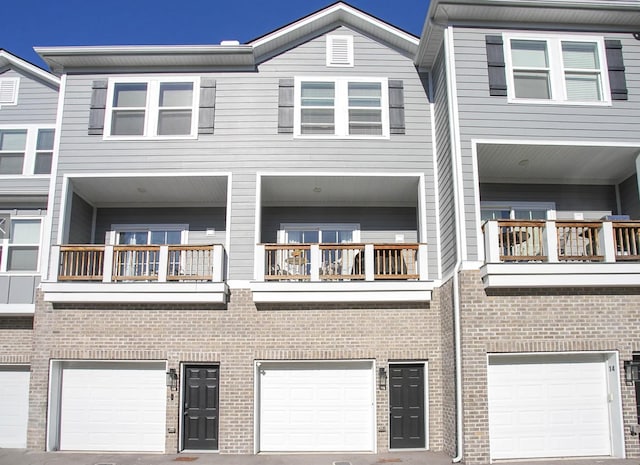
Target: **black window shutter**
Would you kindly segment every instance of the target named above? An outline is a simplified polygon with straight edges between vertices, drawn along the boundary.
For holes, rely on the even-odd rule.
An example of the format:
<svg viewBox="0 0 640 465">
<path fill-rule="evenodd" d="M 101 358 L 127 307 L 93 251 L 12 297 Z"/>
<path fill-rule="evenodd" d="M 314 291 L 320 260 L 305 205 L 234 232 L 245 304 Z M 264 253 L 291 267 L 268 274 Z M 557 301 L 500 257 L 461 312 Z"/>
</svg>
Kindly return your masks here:
<svg viewBox="0 0 640 465">
<path fill-rule="evenodd" d="M 213 134 L 214 130 L 215 105 L 216 89 L 216 79 L 204 77 L 200 81 L 200 98 L 199 111 L 198 134 Z"/>
<path fill-rule="evenodd" d="M 104 125 L 107 91 L 107 80 L 95 80 L 92 85 L 92 92 L 88 130 L 88 135 L 102 135 L 104 132 Z"/>
<path fill-rule="evenodd" d="M 487 64 L 488 68 L 489 90 L 491 96 L 506 96 L 507 94 L 503 41 L 502 36 L 498 35 L 496 36 L 489 35 L 485 36 L 486 42 Z"/>
<path fill-rule="evenodd" d="M 294 78 L 283 78 L 279 80 L 278 120 L 278 133 L 293 133 L 294 107 Z"/>
<path fill-rule="evenodd" d="M 392 134 L 405 134 L 405 122 L 404 99 L 403 80 L 388 80 L 389 94 L 389 110 L 390 132 Z"/>
<path fill-rule="evenodd" d="M 622 50 L 622 45 L 620 40 L 605 40 L 606 56 L 607 60 L 609 81 L 612 100 L 628 100 L 628 92 L 626 83 L 625 72 Z"/>
</svg>

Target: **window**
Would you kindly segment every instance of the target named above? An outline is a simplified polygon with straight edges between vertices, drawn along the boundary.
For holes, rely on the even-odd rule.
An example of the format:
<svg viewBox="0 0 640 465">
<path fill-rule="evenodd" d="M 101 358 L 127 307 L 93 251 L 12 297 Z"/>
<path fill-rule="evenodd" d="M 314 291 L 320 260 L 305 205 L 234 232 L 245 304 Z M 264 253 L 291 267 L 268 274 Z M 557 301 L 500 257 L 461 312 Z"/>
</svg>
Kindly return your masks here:
<svg viewBox="0 0 640 465">
<path fill-rule="evenodd" d="M 54 128 L 40 128 L 31 126 L 29 127 L 8 127 L 0 128 L 0 175 L 33 175 L 50 174 L 52 159 L 54 139 Z"/>
<path fill-rule="evenodd" d="M 0 78 L 0 109 L 4 106 L 11 105 L 17 105 L 18 95 L 19 82 L 19 78 Z"/>
<path fill-rule="evenodd" d="M 199 83 L 197 78 L 182 78 L 171 78 L 139 80 L 132 79 L 124 81 L 118 80 L 111 81 L 107 98 L 107 107 L 105 127 L 107 136 L 121 138 L 144 138 L 148 137 L 173 138 L 195 137 L 197 128 L 197 119 L 198 91 Z"/>
<path fill-rule="evenodd" d="M 39 251 L 41 237 L 41 218 L 11 218 L 9 238 L 0 241 L 0 271 L 6 271 L 21 272 L 38 271 Z"/>
<path fill-rule="evenodd" d="M 544 220 L 553 215 L 551 212 L 555 211 L 555 203 L 521 202 L 510 203 L 496 202 L 481 202 L 481 217 L 482 221 L 506 219 L 523 220 Z"/>
<path fill-rule="evenodd" d="M 554 103 L 609 103 L 609 93 L 607 77 L 605 70 L 606 64 L 603 39 L 577 36 L 573 37 L 530 37 L 506 36 L 506 61 L 508 66 L 510 83 L 508 93 L 511 100 L 518 101 L 532 101 Z"/>
<path fill-rule="evenodd" d="M 364 138 L 389 137 L 388 87 L 386 79 L 360 78 L 296 78 L 295 91 L 296 112 L 294 122 L 297 136 L 324 137 L 359 137 Z"/>
</svg>

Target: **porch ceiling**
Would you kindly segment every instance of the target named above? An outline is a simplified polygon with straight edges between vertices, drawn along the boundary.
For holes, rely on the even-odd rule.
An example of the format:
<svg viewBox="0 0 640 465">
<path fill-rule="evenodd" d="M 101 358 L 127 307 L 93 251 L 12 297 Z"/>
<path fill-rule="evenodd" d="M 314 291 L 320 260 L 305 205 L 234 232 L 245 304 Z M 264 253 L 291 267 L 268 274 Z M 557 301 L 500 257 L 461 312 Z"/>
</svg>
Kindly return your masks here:
<svg viewBox="0 0 640 465">
<path fill-rule="evenodd" d="M 415 176 L 349 176 L 335 175 L 309 176 L 301 175 L 299 176 L 266 176 L 262 178 L 262 197 L 261 202 L 263 206 L 417 206 L 419 178 Z"/>
<path fill-rule="evenodd" d="M 616 184 L 623 181 L 636 172 L 636 159 L 640 151 L 640 147 L 581 146 L 494 144 L 480 144 L 477 150 L 479 182 L 522 183 L 537 183 L 552 184 L 559 183 L 582 184 Z"/>
<path fill-rule="evenodd" d="M 153 206 L 226 206 L 227 198 L 227 176 L 177 176 L 106 177 L 76 177 L 71 180 L 74 192 L 96 207 Z"/>
</svg>

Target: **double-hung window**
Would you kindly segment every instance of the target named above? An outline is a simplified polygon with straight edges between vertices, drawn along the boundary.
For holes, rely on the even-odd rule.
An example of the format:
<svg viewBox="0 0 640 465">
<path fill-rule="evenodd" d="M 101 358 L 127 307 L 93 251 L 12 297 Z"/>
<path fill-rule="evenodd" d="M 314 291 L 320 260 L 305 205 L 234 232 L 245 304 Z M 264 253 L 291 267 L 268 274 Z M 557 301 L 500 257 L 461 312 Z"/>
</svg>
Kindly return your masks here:
<svg viewBox="0 0 640 465">
<path fill-rule="evenodd" d="M 0 241 L 0 270 L 12 272 L 29 272 L 38 270 L 39 255 L 41 236 L 41 218 L 12 218 L 10 222 L 10 232 L 9 237 Z"/>
<path fill-rule="evenodd" d="M 10 127 L 0 127 L 0 175 L 43 175 L 51 173 L 54 139 L 54 128 L 12 126 Z"/>
<path fill-rule="evenodd" d="M 606 62 L 603 39 L 579 36 L 571 37 L 547 37 L 506 35 L 505 44 L 507 48 L 506 58 L 509 79 L 508 94 L 511 101 L 524 101 L 544 103 L 597 104 L 610 104 L 610 97 L 606 69 Z"/>
<path fill-rule="evenodd" d="M 110 81 L 107 99 L 107 106 L 105 126 L 106 137 L 115 138 L 185 138 L 196 137 L 199 78 L 185 77 L 141 79 L 114 79 Z"/>
<path fill-rule="evenodd" d="M 294 121 L 296 137 L 337 137 L 380 138 L 389 136 L 388 87 L 386 79 L 373 78 L 298 78 L 295 83 L 295 110 Z"/>
</svg>

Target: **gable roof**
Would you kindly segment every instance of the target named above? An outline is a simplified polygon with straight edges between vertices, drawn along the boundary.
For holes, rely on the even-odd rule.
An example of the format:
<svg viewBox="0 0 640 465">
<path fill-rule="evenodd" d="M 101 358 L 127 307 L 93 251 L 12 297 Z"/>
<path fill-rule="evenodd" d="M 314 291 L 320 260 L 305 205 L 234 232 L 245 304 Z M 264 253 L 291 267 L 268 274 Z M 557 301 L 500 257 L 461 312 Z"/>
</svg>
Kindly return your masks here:
<svg viewBox="0 0 640 465">
<path fill-rule="evenodd" d="M 443 28 L 449 26 L 484 26 L 498 28 L 508 28 L 537 29 L 550 28 L 569 31 L 581 30 L 611 32 L 640 32 L 640 2 L 636 0 L 431 0 L 415 61 L 420 68 L 431 68 L 443 39 Z"/>
<path fill-rule="evenodd" d="M 0 49 L 0 69 L 7 67 L 17 69 L 38 79 L 42 80 L 51 85 L 59 89 L 60 85 L 60 78 L 49 72 L 31 63 L 26 61 L 11 53 L 3 49 Z"/>
<path fill-rule="evenodd" d="M 268 58 L 297 45 L 304 41 L 342 25 L 356 29 L 386 44 L 413 59 L 417 50 L 419 41 L 417 37 L 368 14 L 340 1 L 255 39 L 244 45 L 235 44 L 215 45 L 199 45 L 91 46 L 35 47 L 36 51 L 51 68 L 58 73 L 73 69 L 94 70 L 120 68 L 128 68 L 134 70 L 139 68 L 176 69 L 197 69 L 214 67 L 240 69 L 252 67 Z"/>
</svg>

